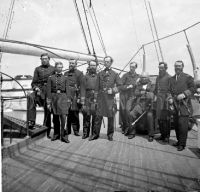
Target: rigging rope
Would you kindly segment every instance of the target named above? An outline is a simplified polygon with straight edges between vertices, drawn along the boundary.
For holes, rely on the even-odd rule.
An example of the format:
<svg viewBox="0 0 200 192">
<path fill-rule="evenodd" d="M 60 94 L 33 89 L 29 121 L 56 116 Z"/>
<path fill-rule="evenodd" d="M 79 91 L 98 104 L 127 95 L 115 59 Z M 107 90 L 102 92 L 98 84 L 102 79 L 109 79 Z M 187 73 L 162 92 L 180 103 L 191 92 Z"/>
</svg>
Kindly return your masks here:
<svg viewBox="0 0 200 192">
<path fill-rule="evenodd" d="M 148 0 L 148 3 L 150 11 L 152 18 L 154 28 L 155 32 L 156 38 L 159 39 L 157 30 L 154 18 L 151 6 L 150 2 Z M 163 53 L 161 48 L 161 44 L 160 44 L 159 40 L 157 41 L 160 52 L 161 58 L 163 62 L 164 60 Z"/>
<path fill-rule="evenodd" d="M 88 20 L 85 7 L 84 1 L 82 0 L 82 3 L 84 11 L 85 16 L 88 29 L 89 34 L 92 47 L 93 51 L 93 55 L 96 55 L 94 48 L 94 46 L 91 33 Z"/>
<path fill-rule="evenodd" d="M 137 47 L 139 50 L 139 45 L 140 45 L 137 33 L 135 19 L 134 20 L 135 17 L 133 8 L 132 4 L 132 0 L 129 0 L 129 4 L 131 15 L 131 17 L 133 21 L 132 23 L 135 35 Z M 140 62 L 142 62 L 141 55 L 140 56 Z"/>
<path fill-rule="evenodd" d="M 190 26 L 179 31 L 165 36 L 156 40 L 155 41 L 155 42 L 161 40 L 165 39 L 178 34 L 190 29 L 191 28 L 195 27 L 196 25 L 200 24 L 200 22 L 198 22 Z M 143 44 L 144 46 L 154 43 L 154 41 L 153 41 Z"/>
<path fill-rule="evenodd" d="M 86 0 L 86 2 L 89 12 L 90 15 L 94 26 L 97 33 L 97 35 L 101 44 L 102 48 L 104 52 L 105 56 L 107 56 L 107 54 L 105 46 L 101 33 L 100 29 L 96 16 L 93 6 L 90 0 L 90 4 L 89 6 Z M 93 11 L 94 19 L 90 10 L 91 7 L 92 9 L 92 13 Z M 95 24 L 96 21 L 96 26 Z M 95 18 L 95 22 L 94 20 Z"/>
<path fill-rule="evenodd" d="M 80 14 L 76 0 L 73 0 L 76 10 L 78 18 L 79 18 L 79 22 L 81 26 L 82 33 L 84 37 L 85 43 L 89 54 L 91 54 L 88 43 L 86 35 L 84 29 Z"/>
<path fill-rule="evenodd" d="M 119 74 L 120 75 L 130 63 L 132 61 L 142 48 L 142 45 L 137 51 L 137 53 L 136 51 L 132 57 L 124 67 Z"/>
<path fill-rule="evenodd" d="M 188 30 L 194 27 L 195 27 L 195 26 L 200 24 L 200 22 L 196 22 L 198 23 L 193 24 L 188 27 L 176 32 L 165 36 L 154 41 L 149 42 L 142 45 L 138 50 L 132 57 L 122 70 L 123 71 L 128 65 L 132 60 L 133 59 L 134 59 L 136 55 L 137 57 L 137 55 L 144 45 L 145 46 L 149 45 L 160 40 L 164 40 L 165 39 L 173 36 Z M 121 74 L 120 72 L 119 75 Z"/>
<path fill-rule="evenodd" d="M 154 42 L 155 40 L 155 39 L 152 26 L 150 18 L 149 13 L 147 6 L 146 0 L 144 0 L 146 10 L 147 14 L 150 27 L 153 39 Z M 154 43 L 156 54 L 158 61 L 159 63 L 159 57 L 157 47 L 155 41 Z"/>
</svg>

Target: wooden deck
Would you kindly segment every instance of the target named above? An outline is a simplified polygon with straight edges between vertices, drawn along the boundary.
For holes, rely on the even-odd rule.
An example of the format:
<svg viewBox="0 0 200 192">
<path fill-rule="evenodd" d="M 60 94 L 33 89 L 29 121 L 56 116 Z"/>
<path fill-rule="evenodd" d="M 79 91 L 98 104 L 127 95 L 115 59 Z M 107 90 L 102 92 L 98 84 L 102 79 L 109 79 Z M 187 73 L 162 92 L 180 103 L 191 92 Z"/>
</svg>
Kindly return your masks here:
<svg viewBox="0 0 200 192">
<path fill-rule="evenodd" d="M 70 134 L 70 144 L 63 143 L 57 140 L 52 142 L 45 137 L 11 155 L 11 157 L 3 159 L 2 174 L 2 180 L 3 192 L 66 192 L 74 192 L 83 191 L 88 192 L 126 191 L 130 192 L 134 191 L 138 192 L 143 191 L 158 191 L 162 192 L 169 191 L 200 191 L 200 152 L 197 148 L 197 132 L 190 131 L 186 150 L 179 152 L 172 145 L 164 145 L 154 140 L 151 144 L 148 142 L 146 136 L 138 135 L 135 139 L 129 140 L 117 130 L 115 133 L 113 142 L 108 141 L 105 132 L 103 128 L 100 139 L 94 141 L 82 140 L 81 137 L 76 137 Z M 173 130 L 170 143 L 175 141 L 174 131 Z"/>
</svg>

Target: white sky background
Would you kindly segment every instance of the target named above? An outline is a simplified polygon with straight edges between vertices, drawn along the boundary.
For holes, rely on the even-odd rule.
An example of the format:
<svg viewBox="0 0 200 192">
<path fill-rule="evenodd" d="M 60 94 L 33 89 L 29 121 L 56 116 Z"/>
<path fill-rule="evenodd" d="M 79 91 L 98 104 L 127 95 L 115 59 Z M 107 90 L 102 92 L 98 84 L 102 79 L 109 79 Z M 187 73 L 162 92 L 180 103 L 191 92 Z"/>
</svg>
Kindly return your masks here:
<svg viewBox="0 0 200 192">
<path fill-rule="evenodd" d="M 12 23 L 7 39 L 18 40 L 48 46 L 87 53 L 87 51 L 74 5 L 73 0 L 16 0 L 14 7 L 14 14 Z M 122 69 L 132 56 L 142 44 L 147 42 L 152 41 L 152 37 L 143 0 L 92 0 L 108 55 L 111 55 L 114 59 L 114 66 Z M 200 21 L 200 0 L 150 0 L 158 30 L 159 37 L 178 31 Z M 161 41 L 164 57 L 169 66 L 169 73 L 174 75 L 174 70 L 173 65 L 176 60 L 183 60 L 185 63 L 185 72 L 192 74 L 192 66 L 186 46 L 186 41 L 183 33 L 166 40 Z M 2 63 L 2 71 L 14 76 L 18 74 L 28 74 L 33 75 L 34 68 L 41 64 L 38 57 L 23 56 L 11 54 L 3 54 Z M 193 50 L 194 56 L 198 65 L 200 64 L 200 24 L 187 32 Z M 151 74 L 158 74 L 158 63 L 154 46 L 152 45 L 146 47 L 147 58 L 147 71 Z M 0 36 L 2 37 L 11 0 L 0 0 Z M 102 49 L 92 23 L 90 22 L 92 31 L 92 35 L 97 55 L 104 56 Z M 142 62 L 142 51 L 135 59 L 139 64 L 138 72 L 141 72 Z M 80 9 L 82 10 L 81 0 L 77 0 Z M 68 61 L 63 61 L 66 69 L 68 66 Z M 84 18 L 83 11 L 81 13 L 83 20 Z M 50 63 L 54 64 L 53 59 Z M 90 15 L 88 14 L 90 20 Z"/>
</svg>

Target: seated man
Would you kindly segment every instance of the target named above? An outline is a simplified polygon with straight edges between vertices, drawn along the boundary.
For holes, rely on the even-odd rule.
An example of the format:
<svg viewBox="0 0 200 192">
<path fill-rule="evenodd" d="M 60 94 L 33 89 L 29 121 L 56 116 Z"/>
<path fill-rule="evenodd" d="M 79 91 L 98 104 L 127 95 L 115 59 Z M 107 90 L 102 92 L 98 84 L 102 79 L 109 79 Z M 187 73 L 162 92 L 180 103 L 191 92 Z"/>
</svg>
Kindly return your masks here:
<svg viewBox="0 0 200 192">
<path fill-rule="evenodd" d="M 51 139 L 50 135 L 51 125 L 51 116 L 49 112 L 48 111 L 46 101 L 46 89 L 47 81 L 49 76 L 55 73 L 55 68 L 49 64 L 50 59 L 49 55 L 47 53 L 43 53 L 40 58 L 41 60 L 41 65 L 35 68 L 33 79 L 31 85 L 33 89 L 33 91 L 29 96 L 27 101 L 28 103 L 28 120 L 29 128 L 31 129 L 34 127 L 36 118 L 36 105 L 43 106 L 44 110 L 44 120 L 43 125 L 46 126 L 47 126 L 47 138 Z"/>
<path fill-rule="evenodd" d="M 138 81 L 137 86 L 135 92 L 135 96 L 136 96 L 134 100 L 132 98 L 132 102 L 136 102 L 131 104 L 130 106 L 128 115 L 129 117 L 129 124 L 130 124 L 128 132 L 128 138 L 131 139 L 135 137 L 136 127 L 136 123 L 139 119 L 143 118 L 147 118 L 145 119 L 147 122 L 147 128 L 149 137 L 147 141 L 152 142 L 154 137 L 154 122 L 152 106 L 152 105 L 154 97 L 153 91 L 152 93 L 150 89 L 151 87 L 151 83 L 148 77 L 145 73 L 143 73 Z"/>
</svg>

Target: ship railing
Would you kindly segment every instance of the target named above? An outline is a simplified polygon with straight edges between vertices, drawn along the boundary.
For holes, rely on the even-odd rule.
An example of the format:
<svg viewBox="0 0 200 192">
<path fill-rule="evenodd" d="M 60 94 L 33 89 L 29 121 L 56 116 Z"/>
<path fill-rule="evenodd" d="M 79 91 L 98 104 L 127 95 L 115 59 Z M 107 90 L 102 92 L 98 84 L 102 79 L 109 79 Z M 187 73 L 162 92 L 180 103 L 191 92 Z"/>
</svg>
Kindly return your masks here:
<svg viewBox="0 0 200 192">
<path fill-rule="evenodd" d="M 25 98 L 28 102 L 28 95 L 23 87 L 19 82 L 19 81 L 7 74 L 2 72 L 0 72 L 0 79 L 1 77 L 0 81 L 2 86 L 3 79 L 3 75 L 8 77 L 15 81 L 21 88 L 24 94 L 24 96 L 16 97 L 17 96 L 10 97 L 12 96 L 6 97 L 7 96 L 2 96 L 2 94 L 0 94 L 1 96 L 1 111 L 0 109 L 1 113 L 1 143 L 3 147 L 4 145 L 4 139 L 3 135 L 4 123 L 4 102 L 10 100 L 24 99 Z M 28 118 L 28 103 L 27 101 L 26 110 L 26 133 L 27 137 L 29 137 L 29 133 Z M 10 144 L 12 141 L 12 137 L 13 137 L 11 133 L 10 135 Z M 12 128 L 13 127 L 9 128 L 12 129 Z M 10 131 L 12 131 L 11 129 Z"/>
</svg>

